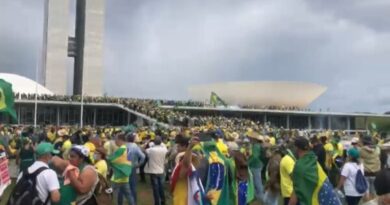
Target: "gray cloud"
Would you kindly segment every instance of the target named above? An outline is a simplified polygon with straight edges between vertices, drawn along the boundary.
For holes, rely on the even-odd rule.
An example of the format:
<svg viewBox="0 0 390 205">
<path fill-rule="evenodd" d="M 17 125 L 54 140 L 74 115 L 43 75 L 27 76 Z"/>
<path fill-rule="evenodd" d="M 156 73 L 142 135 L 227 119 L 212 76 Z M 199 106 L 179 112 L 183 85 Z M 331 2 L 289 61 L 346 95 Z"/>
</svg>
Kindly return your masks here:
<svg viewBox="0 0 390 205">
<path fill-rule="evenodd" d="M 105 53 L 105 89 L 110 95 L 178 99 L 187 99 L 187 89 L 190 85 L 220 81 L 247 80 L 286 80 L 314 82 L 328 86 L 328 91 L 313 104 L 312 109 L 325 108 L 340 111 L 368 111 L 383 112 L 390 109 L 387 99 L 390 91 L 389 71 L 390 59 L 387 55 L 390 51 L 390 24 L 387 12 L 390 6 L 390 2 L 382 0 L 366 1 L 351 0 L 347 2 L 332 2 L 321 0 L 259 0 L 239 1 L 233 0 L 199 1 L 187 0 L 159 1 L 117 0 L 107 2 L 106 14 Z M 33 35 L 24 38 L 21 30 L 11 31 L 1 28 L 0 35 L 9 37 L 10 46 L 14 45 L 16 50 L 21 50 L 17 43 L 23 39 L 33 43 L 27 44 L 30 48 L 38 45 L 40 29 L 32 29 Z M 0 28 L 12 25 L 2 22 L 3 16 L 11 16 L 22 25 L 24 21 L 11 13 L 5 14 L 0 7 Z M 18 56 L 27 65 L 35 60 L 28 57 L 35 50 L 31 48 Z M 35 10 L 35 20 L 39 21 L 40 6 L 27 5 L 24 10 Z M 7 4 L 11 8 L 21 9 L 5 0 L 0 0 L 0 4 Z M 0 65 L 12 64 L 12 60 L 6 61 L 0 59 Z M 17 53 L 13 53 L 6 59 L 13 59 Z M 11 2 L 26 2 L 26 0 L 19 0 Z M 23 70 L 22 74 L 28 73 Z"/>
</svg>

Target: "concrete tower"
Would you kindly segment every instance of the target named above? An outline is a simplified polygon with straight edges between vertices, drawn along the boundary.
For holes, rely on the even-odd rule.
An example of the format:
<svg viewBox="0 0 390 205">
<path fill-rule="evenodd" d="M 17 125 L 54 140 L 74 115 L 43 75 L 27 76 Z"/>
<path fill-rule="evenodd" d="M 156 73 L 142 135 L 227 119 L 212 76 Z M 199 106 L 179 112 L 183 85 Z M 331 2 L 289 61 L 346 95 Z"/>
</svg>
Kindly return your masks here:
<svg viewBox="0 0 390 205">
<path fill-rule="evenodd" d="M 56 94 L 67 94 L 67 64 L 68 40 L 70 20 L 69 11 L 69 0 L 51 0 L 46 2 L 46 15 L 46 38 L 46 46 L 43 47 L 46 48 L 46 56 L 43 68 L 44 81 L 43 84 L 51 91 Z"/>
<path fill-rule="evenodd" d="M 102 95 L 103 89 L 103 81 L 102 77 L 103 67 L 103 43 L 105 0 L 73 0 L 76 2 L 75 33 L 74 37 L 69 36 L 70 19 L 72 19 L 69 10 L 70 0 L 46 0 L 47 11 L 46 61 L 44 68 L 44 82 L 45 86 L 56 94 L 67 94 L 67 77 L 68 57 L 74 57 L 74 63 L 73 94 L 79 95 L 82 93 L 86 95 L 98 96 Z"/>
</svg>

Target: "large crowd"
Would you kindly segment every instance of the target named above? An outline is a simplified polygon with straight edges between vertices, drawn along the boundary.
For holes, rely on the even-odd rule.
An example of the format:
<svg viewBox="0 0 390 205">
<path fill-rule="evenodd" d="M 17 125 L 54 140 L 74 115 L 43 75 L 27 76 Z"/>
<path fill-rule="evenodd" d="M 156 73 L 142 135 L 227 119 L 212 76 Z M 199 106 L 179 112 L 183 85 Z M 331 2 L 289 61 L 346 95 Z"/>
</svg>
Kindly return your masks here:
<svg viewBox="0 0 390 205">
<path fill-rule="evenodd" d="M 1 126 L 0 131 L 1 144 L 0 149 L 10 160 L 10 171 L 17 181 L 8 203 L 13 204 L 27 204 L 33 198 L 47 204 L 130 204 L 140 203 L 137 197 L 137 183 L 149 180 L 155 205 L 161 205 L 171 203 L 175 205 L 220 204 L 245 205 L 257 201 L 264 205 L 295 204 L 314 205 L 341 204 L 356 205 L 362 202 L 376 204 L 390 204 L 390 162 L 387 158 L 386 141 L 385 135 L 380 136 L 374 133 L 370 135 L 356 134 L 348 145 L 340 143 L 344 133 L 340 131 L 306 132 L 291 130 L 274 129 L 269 125 L 262 125 L 249 121 L 240 121 L 233 119 L 204 117 L 204 122 L 190 127 L 163 128 L 127 126 L 123 127 L 86 127 L 82 128 L 49 126 L 38 129 L 21 126 Z M 38 192 L 26 191 L 26 181 L 32 178 L 37 182 L 29 184 Z M 169 191 L 173 202 L 167 202 L 165 181 L 170 181 Z"/>
<path fill-rule="evenodd" d="M 37 128 L 25 126 L 0 126 L 0 150 L 9 158 L 11 175 L 17 179 L 15 187 L 8 200 L 8 204 L 31 204 L 31 198 L 42 204 L 59 204 L 63 205 L 78 204 L 137 204 L 138 182 L 146 182 L 148 177 L 153 193 L 154 205 L 160 205 L 171 203 L 175 205 L 246 205 L 256 201 L 264 205 L 323 205 L 340 204 L 357 205 L 362 203 L 386 205 L 390 203 L 390 160 L 386 133 L 356 133 L 353 137 L 340 130 L 311 131 L 307 130 L 288 130 L 248 119 L 218 116 L 192 116 L 183 111 L 172 109 L 164 109 L 160 105 L 178 105 L 173 101 L 161 101 L 142 99 L 95 97 L 83 96 L 84 103 L 117 103 L 171 125 L 169 128 L 152 126 L 138 127 L 131 125 L 123 127 L 64 127 L 48 126 Z M 40 95 L 37 100 L 80 102 L 80 96 L 62 96 Z M 180 106 L 205 106 L 199 102 L 179 102 Z M 18 99 L 35 99 L 34 95 L 15 94 Z M 170 182 L 169 191 L 173 202 L 167 200 L 165 182 Z"/>
</svg>

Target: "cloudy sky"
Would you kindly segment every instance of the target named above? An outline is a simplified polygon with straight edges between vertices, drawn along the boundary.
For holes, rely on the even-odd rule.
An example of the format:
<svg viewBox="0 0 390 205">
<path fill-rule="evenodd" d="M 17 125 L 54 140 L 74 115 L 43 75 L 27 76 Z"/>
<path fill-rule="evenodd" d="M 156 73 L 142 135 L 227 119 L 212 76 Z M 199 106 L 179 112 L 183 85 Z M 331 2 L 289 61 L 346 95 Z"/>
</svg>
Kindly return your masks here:
<svg viewBox="0 0 390 205">
<path fill-rule="evenodd" d="M 390 110 L 390 0 L 349 0 L 339 1 L 317 0 L 179 0 L 107 0 L 106 4 L 104 65 L 105 69 L 104 88 L 109 95 L 174 99 L 188 99 L 187 89 L 190 85 L 213 82 L 274 80 L 279 81 L 301 81 L 317 83 L 328 87 L 327 92 L 314 102 L 311 107 L 351 112 L 358 111 L 382 112 Z M 42 0 L 0 0 L 0 71 L 17 73 L 33 79 L 41 40 L 42 26 Z"/>
</svg>

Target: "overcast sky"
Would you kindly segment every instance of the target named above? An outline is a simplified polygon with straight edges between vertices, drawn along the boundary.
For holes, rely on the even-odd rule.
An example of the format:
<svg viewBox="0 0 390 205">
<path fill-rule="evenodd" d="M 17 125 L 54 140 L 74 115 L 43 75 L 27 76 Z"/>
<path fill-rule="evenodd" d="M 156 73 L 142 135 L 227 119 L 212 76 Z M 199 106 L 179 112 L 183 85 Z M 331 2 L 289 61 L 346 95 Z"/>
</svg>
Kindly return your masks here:
<svg viewBox="0 0 390 205">
<path fill-rule="evenodd" d="M 173 99 L 188 99 L 187 89 L 190 85 L 226 81 L 250 81 L 269 80 L 314 82 L 328 87 L 327 92 L 315 101 L 310 107 L 352 112 L 357 111 L 385 112 L 390 110 L 390 0 L 346 0 L 340 1 L 318 0 L 171 0 L 106 0 L 106 16 L 104 40 L 105 51 L 104 66 L 105 71 L 104 88 L 108 95 Z M 34 79 L 35 68 L 42 34 L 42 0 L 0 0 L 0 71 L 17 73 Z"/>
</svg>

